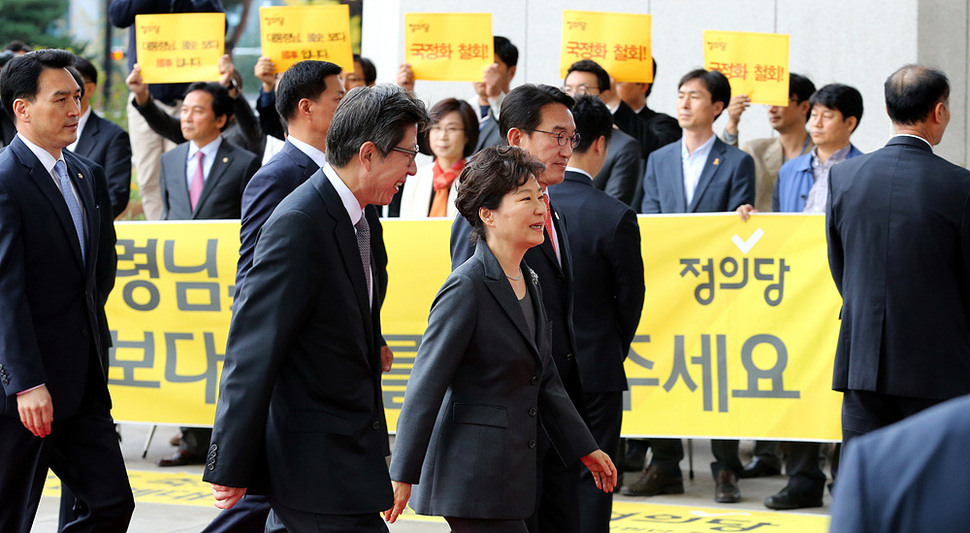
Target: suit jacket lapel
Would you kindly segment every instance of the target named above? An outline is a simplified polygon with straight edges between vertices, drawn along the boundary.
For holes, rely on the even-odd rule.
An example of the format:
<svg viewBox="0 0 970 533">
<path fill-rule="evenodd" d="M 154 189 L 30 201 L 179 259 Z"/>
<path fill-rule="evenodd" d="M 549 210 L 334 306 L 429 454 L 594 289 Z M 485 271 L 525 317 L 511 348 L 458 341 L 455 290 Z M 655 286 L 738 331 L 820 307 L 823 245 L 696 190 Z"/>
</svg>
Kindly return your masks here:
<svg viewBox="0 0 970 533">
<path fill-rule="evenodd" d="M 724 159 L 723 155 L 724 149 L 722 143 L 715 137 L 714 143 L 706 161 L 700 177 L 694 191 L 693 197 L 687 212 L 695 212 L 700 201 L 706 189 L 712 181 L 719 168 Z"/>
<path fill-rule="evenodd" d="M 323 199 L 329 214 L 335 221 L 334 234 L 344 265 L 353 286 L 362 318 L 366 317 L 365 324 L 365 331 L 369 348 L 373 351 L 373 332 L 372 309 L 368 299 L 367 287 L 356 237 L 356 233 L 339 195 L 322 170 L 316 173 L 311 178 L 314 186 Z M 374 301 L 377 302 L 377 279 L 372 280 L 375 297 Z"/>
<path fill-rule="evenodd" d="M 20 160 L 29 170 L 29 176 L 40 189 L 53 208 L 68 241 L 72 243 L 71 247 L 79 266 L 83 265 L 80 248 L 75 227 L 65 200 L 55 184 L 51 175 L 23 142 L 19 138 L 15 138 L 9 148 L 14 150 Z M 70 177 L 70 167 L 67 173 Z M 84 188 L 78 187 L 79 191 Z"/>
<path fill-rule="evenodd" d="M 499 263 L 483 240 L 479 240 L 474 256 L 481 261 L 484 266 L 485 276 L 485 284 L 502 309 L 528 344 L 538 359 L 539 354 L 535 339 L 528 330 L 521 307 L 509 282 Z M 521 265 L 523 275 L 531 278 L 526 280 L 526 284 L 532 284 L 531 271 L 523 261 Z M 538 316 L 536 322 L 537 330 L 545 325 L 540 326 Z M 532 301 L 536 305 L 536 300 Z"/>
<path fill-rule="evenodd" d="M 186 175 L 187 168 L 187 159 L 189 144 L 188 142 L 179 145 L 171 151 L 173 159 L 179 166 L 168 173 L 182 177 L 177 183 L 165 185 L 168 192 L 170 206 L 180 205 L 184 206 L 185 212 L 192 213 L 188 184 L 191 175 Z"/>
<path fill-rule="evenodd" d="M 685 184 L 685 180 L 683 170 L 683 163 L 680 145 L 677 150 L 673 150 L 669 152 L 671 160 L 671 167 L 673 167 L 668 174 L 674 180 L 671 187 L 674 198 L 675 208 L 672 212 L 683 213 L 687 212 L 687 207 Z M 662 171 L 664 165 L 658 165 L 658 169 Z M 683 141 L 677 141 L 679 145 Z M 658 182 L 662 178 L 658 177 Z"/>
<path fill-rule="evenodd" d="M 544 238 L 543 243 L 539 245 L 539 248 L 555 268 L 562 272 L 563 266 L 556 254 L 551 241 L 552 237 L 548 232 L 544 230 Z M 552 212 L 552 222 L 555 228 L 557 234 L 560 238 L 557 242 L 561 255 L 564 255 L 564 251 L 561 238 L 564 234 L 562 225 L 559 219 L 559 215 L 554 205 L 550 202 L 550 208 Z"/>
<path fill-rule="evenodd" d="M 773 142 L 767 145 L 763 155 L 764 168 L 779 168 L 782 166 L 784 157 L 784 149 L 779 139 L 777 142 Z"/>
<path fill-rule="evenodd" d="M 208 197 L 233 161 L 233 151 L 225 139 L 223 139 L 216 153 L 207 178 L 206 178 L 195 209 L 192 218 L 197 218 L 198 213 L 201 211 Z"/>
</svg>

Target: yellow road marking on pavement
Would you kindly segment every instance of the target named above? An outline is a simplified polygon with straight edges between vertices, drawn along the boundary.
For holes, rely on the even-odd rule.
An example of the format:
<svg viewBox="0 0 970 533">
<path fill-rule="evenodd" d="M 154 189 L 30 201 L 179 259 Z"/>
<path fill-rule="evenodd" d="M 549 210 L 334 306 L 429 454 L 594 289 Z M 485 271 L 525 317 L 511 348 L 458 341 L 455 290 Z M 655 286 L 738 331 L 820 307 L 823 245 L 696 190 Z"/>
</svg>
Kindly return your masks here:
<svg viewBox="0 0 970 533">
<path fill-rule="evenodd" d="M 754 531 L 758 532 L 813 533 L 823 533 L 828 530 L 829 516 L 788 512 L 754 511 L 741 509 L 711 508 L 643 503 L 614 502 L 610 533 L 624 532 L 635 533 L 706 533 Z M 187 473 L 129 470 L 128 475 L 136 502 L 211 507 L 214 502 L 209 484 L 202 481 L 200 475 Z M 60 481 L 50 472 L 42 495 L 53 497 L 60 497 Z M 408 507 L 400 519 L 406 520 L 444 522 L 442 518 L 417 515 Z"/>
</svg>

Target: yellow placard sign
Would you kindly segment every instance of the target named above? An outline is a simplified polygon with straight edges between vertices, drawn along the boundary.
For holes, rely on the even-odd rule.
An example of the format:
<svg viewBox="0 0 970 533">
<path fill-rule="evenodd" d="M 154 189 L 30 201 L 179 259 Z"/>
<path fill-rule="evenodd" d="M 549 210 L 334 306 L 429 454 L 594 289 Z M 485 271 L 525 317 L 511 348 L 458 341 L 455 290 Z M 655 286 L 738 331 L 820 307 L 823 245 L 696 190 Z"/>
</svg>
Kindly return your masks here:
<svg viewBox="0 0 970 533">
<path fill-rule="evenodd" d="M 332 5 L 260 7 L 260 26 L 262 55 L 271 58 L 274 62 L 278 72 L 283 72 L 295 63 L 305 60 L 319 60 L 334 63 L 348 70 L 354 70 L 350 25 L 349 5 Z"/>
<path fill-rule="evenodd" d="M 570 65 L 580 60 L 591 59 L 604 68 L 615 80 L 623 82 L 653 83 L 653 74 L 651 48 L 651 15 L 643 14 L 615 13 L 563 10 L 563 32 L 561 56 L 561 77 L 565 78 Z"/>
<path fill-rule="evenodd" d="M 226 24 L 224 13 L 180 13 L 171 14 L 137 15 L 135 19 L 137 50 L 137 60 L 145 83 L 176 83 L 202 81 L 218 81 L 220 77 L 218 66 L 219 60 L 224 53 Z"/>
<path fill-rule="evenodd" d="M 405 44 L 405 62 L 410 63 L 415 79 L 446 81 L 481 81 L 484 69 L 494 63 L 494 55 L 492 29 L 492 17 L 490 13 L 406 13 L 404 26 Z"/>
<path fill-rule="evenodd" d="M 704 57 L 705 70 L 719 70 L 730 80 L 732 95 L 747 94 L 753 103 L 781 106 L 787 106 L 789 97 L 789 34 L 779 34 L 704 30 L 703 35 Z"/>
<path fill-rule="evenodd" d="M 674 436 L 777 439 L 782 440 L 840 440 L 840 394 L 831 391 L 832 368 L 838 332 L 840 299 L 828 270 L 823 215 L 764 214 L 742 223 L 736 215 L 640 216 L 647 302 L 626 365 L 629 389 L 624 396 L 623 434 L 633 436 Z M 229 326 L 239 242 L 239 222 L 117 223 L 119 264 L 116 284 L 106 307 L 113 338 L 109 379 L 116 420 L 197 426 L 212 424 Z M 411 368 L 422 340 L 432 299 L 450 272 L 449 247 L 451 220 L 383 220 L 390 283 L 382 311 L 382 335 L 395 354 L 392 371 L 383 375 L 383 398 L 389 429 L 395 429 Z"/>
</svg>

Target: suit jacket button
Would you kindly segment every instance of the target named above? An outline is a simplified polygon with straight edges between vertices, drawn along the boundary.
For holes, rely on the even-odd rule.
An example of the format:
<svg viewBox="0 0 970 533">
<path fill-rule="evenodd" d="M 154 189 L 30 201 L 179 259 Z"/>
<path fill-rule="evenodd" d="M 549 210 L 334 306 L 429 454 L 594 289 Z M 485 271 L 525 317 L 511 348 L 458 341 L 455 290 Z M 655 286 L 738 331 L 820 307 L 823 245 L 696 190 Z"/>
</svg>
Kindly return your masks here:
<svg viewBox="0 0 970 533">
<path fill-rule="evenodd" d="M 535 376 L 533 376 L 530 381 L 530 384 L 533 385 L 537 385 L 538 383 L 538 378 Z"/>
<path fill-rule="evenodd" d="M 214 470 L 215 466 L 213 463 L 211 463 L 207 465 L 209 471 L 210 469 L 210 471 Z"/>
<path fill-rule="evenodd" d="M 528 445 L 530 449 L 534 449 L 536 446 L 536 441 L 534 440 L 530 440 L 528 444 Z"/>
<path fill-rule="evenodd" d="M 564 282 L 565 280 L 564 275 L 560 273 L 561 274 L 557 274 L 557 280 L 560 282 Z"/>
<path fill-rule="evenodd" d="M 572 353 L 567 353 L 565 357 L 566 360 L 569 361 L 573 360 L 574 357 Z"/>
<path fill-rule="evenodd" d="M 535 417 L 537 414 L 537 409 L 534 407 L 533 407 L 528 410 L 529 417 Z"/>
<path fill-rule="evenodd" d="M 83 335 L 81 336 L 87 337 L 88 335 L 88 330 L 87 328 L 83 328 L 81 334 Z"/>
<path fill-rule="evenodd" d="M 372 427 L 375 431 L 376 430 L 380 429 L 380 425 L 379 421 L 374 421 L 372 425 Z"/>
</svg>

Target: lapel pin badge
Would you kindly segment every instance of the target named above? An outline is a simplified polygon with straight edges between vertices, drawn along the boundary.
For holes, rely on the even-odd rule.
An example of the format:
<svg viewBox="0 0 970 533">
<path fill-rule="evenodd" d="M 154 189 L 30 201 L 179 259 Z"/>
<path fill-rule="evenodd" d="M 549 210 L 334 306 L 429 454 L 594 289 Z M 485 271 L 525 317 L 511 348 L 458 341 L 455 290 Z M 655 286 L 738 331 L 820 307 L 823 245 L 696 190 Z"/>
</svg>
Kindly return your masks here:
<svg viewBox="0 0 970 533">
<path fill-rule="evenodd" d="M 229 159 L 228 157 L 224 157 L 222 161 L 224 162 L 222 163 L 228 163 Z"/>
<path fill-rule="evenodd" d="M 713 165 L 717 166 L 718 164 L 719 166 L 719 158 L 715 158 L 714 162 L 713 160 Z"/>
</svg>

